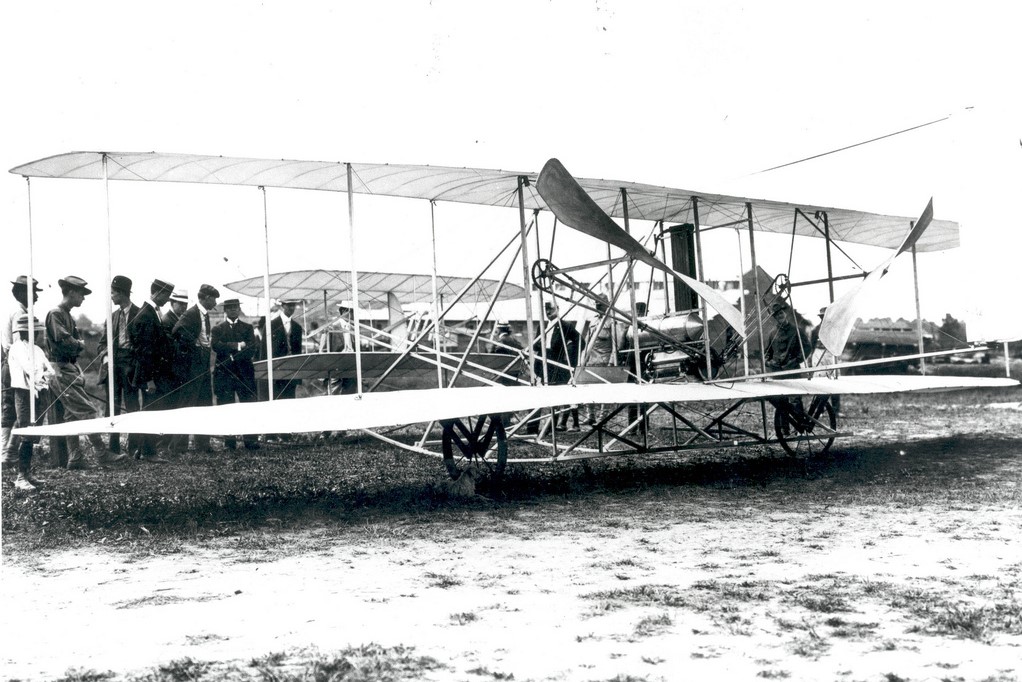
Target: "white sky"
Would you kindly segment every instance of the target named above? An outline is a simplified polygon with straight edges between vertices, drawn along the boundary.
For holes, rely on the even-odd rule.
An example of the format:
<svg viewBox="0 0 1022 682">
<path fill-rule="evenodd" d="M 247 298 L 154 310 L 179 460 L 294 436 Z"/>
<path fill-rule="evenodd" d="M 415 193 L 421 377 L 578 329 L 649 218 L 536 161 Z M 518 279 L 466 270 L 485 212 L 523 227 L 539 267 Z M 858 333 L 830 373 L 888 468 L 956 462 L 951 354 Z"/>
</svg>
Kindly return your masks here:
<svg viewBox="0 0 1022 682">
<path fill-rule="evenodd" d="M 158 151 L 257 157 L 470 166 L 534 171 L 555 155 L 575 174 L 912 216 L 934 195 L 937 218 L 960 221 L 964 248 L 945 254 L 919 256 L 923 316 L 935 320 L 981 308 L 1018 326 L 1022 111 L 1018 85 L 1020 12 L 1013 3 L 774 3 L 521 0 L 506 4 L 436 0 L 429 2 L 174 2 L 4 3 L 0 20 L 4 122 L 0 136 L 0 171 L 51 154 L 75 150 Z M 261 197 L 256 189 L 111 183 L 114 272 L 132 276 L 141 301 L 153 276 L 190 288 L 257 275 L 264 269 Z M 33 180 L 34 270 L 48 289 L 38 304 L 45 309 L 56 303 L 56 278 L 76 273 L 97 286 L 83 311 L 97 319 L 105 312 L 106 248 L 104 195 L 101 182 Z M 345 195 L 269 191 L 271 270 L 348 266 L 347 204 Z M 429 208 L 427 203 L 357 199 L 357 259 L 362 270 L 429 271 Z M 437 209 L 441 272 L 468 276 L 483 252 L 517 228 L 517 212 L 478 213 L 442 204 Z M 4 173 L 0 178 L 4 278 L 25 271 L 28 211 L 24 179 Z M 869 314 L 915 317 L 908 258 L 892 271 L 887 295 L 866 309 Z M 951 115 L 948 120 L 924 129 L 763 175 L 753 172 Z M 738 269 L 732 246 L 707 244 L 707 274 L 728 277 Z M 756 246 L 772 273 L 787 268 L 787 244 L 764 244 Z M 818 271 L 823 250 L 817 247 L 794 267 Z M 796 306 L 812 313 L 825 291 Z M 866 253 L 860 263 L 868 269 L 884 256 Z"/>
</svg>

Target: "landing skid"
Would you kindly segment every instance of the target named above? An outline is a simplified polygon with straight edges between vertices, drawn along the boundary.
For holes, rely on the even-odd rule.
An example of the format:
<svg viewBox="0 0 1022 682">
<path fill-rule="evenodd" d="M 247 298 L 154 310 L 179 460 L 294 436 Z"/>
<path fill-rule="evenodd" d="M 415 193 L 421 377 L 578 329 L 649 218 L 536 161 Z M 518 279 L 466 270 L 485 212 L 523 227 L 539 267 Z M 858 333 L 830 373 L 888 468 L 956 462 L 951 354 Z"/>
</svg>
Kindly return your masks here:
<svg viewBox="0 0 1022 682">
<path fill-rule="evenodd" d="M 430 432 L 413 443 L 411 438 L 395 438 L 380 431 L 365 431 L 372 437 L 405 450 L 442 458 L 449 475 L 456 480 L 467 468 L 479 473 L 500 476 L 507 463 L 553 463 L 595 458 L 639 456 L 713 449 L 780 445 L 791 457 L 810 458 L 824 455 L 835 439 L 852 435 L 837 429 L 836 416 L 828 400 L 822 399 L 809 405 L 806 420 L 796 425 L 787 412 L 781 413 L 766 400 L 749 399 L 725 403 L 663 403 L 602 405 L 591 425 L 582 419 L 578 430 L 565 430 L 555 426 L 558 421 L 569 415 L 569 407 L 520 413 L 514 421 L 506 415 L 493 415 L 448 421 L 430 426 Z M 585 405 L 578 410 L 585 414 Z"/>
</svg>

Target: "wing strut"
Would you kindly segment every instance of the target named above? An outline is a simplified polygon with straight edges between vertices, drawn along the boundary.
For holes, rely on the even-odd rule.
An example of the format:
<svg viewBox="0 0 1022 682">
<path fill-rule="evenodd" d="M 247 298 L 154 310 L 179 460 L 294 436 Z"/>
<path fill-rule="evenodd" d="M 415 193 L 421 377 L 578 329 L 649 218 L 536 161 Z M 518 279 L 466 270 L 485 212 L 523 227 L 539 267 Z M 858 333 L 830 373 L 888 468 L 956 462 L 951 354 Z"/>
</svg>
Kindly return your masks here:
<svg viewBox="0 0 1022 682">
<path fill-rule="evenodd" d="M 616 224 L 611 217 L 600 208 L 556 158 L 552 158 L 544 165 L 537 182 L 537 190 L 559 221 L 577 230 L 621 249 L 634 259 L 682 280 L 712 307 L 743 337 L 746 333 L 743 319 L 739 310 L 732 305 L 718 292 L 704 283 L 674 270 L 653 256 L 633 237 Z"/>
</svg>

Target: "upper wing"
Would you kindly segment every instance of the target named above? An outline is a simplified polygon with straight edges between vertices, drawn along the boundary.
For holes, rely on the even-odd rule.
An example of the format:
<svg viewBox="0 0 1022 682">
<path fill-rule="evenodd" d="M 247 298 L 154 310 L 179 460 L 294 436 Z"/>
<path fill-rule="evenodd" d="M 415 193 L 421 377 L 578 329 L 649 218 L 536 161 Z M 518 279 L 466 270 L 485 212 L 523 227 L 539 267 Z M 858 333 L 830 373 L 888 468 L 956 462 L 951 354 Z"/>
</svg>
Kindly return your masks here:
<svg viewBox="0 0 1022 682">
<path fill-rule="evenodd" d="M 520 178 L 537 179 L 534 172 L 402 164 L 345 163 L 320 161 L 245 158 L 237 157 L 149 152 L 85 152 L 60 154 L 19 165 L 9 172 L 28 177 L 103 179 L 105 158 L 109 180 L 221 184 L 347 192 L 347 169 L 351 165 L 354 193 L 517 208 L 517 191 Z M 605 213 L 616 218 L 623 217 L 622 187 L 627 189 L 629 212 L 633 219 L 673 222 L 690 222 L 696 198 L 702 225 L 716 225 L 747 219 L 746 204 L 754 204 L 754 230 L 821 238 L 817 227 L 804 220 L 792 221 L 796 211 L 809 215 L 826 212 L 832 240 L 897 249 L 911 217 L 892 216 L 817 205 L 734 196 L 620 180 L 580 178 L 579 183 Z M 951 221 L 936 221 L 916 245 L 919 252 L 943 250 L 959 246 L 958 224 Z M 525 210 L 548 208 L 532 186 L 525 186 L 523 193 Z"/>
</svg>

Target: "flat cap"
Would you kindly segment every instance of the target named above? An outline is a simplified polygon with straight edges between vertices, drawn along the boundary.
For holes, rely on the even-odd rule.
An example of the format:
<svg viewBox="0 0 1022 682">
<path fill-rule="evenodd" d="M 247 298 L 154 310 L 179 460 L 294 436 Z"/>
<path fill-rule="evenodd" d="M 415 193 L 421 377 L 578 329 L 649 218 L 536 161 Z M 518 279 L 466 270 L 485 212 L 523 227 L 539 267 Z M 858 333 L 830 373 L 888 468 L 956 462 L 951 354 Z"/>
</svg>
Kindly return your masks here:
<svg viewBox="0 0 1022 682">
<path fill-rule="evenodd" d="M 200 296 L 211 296 L 215 298 L 220 298 L 220 292 L 216 288 L 211 285 L 207 284 L 202 284 L 199 289 L 198 294 Z"/>
<path fill-rule="evenodd" d="M 162 280 L 158 279 L 154 279 L 151 286 L 151 290 L 155 292 L 157 291 L 162 292 L 173 292 L 175 288 L 174 284 L 166 282 Z"/>
</svg>

